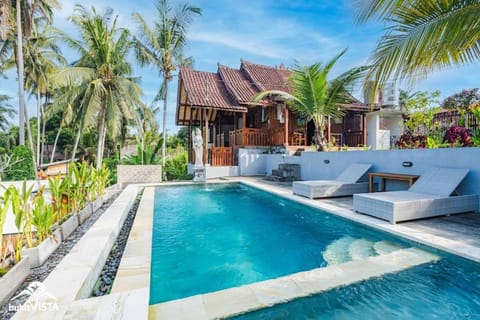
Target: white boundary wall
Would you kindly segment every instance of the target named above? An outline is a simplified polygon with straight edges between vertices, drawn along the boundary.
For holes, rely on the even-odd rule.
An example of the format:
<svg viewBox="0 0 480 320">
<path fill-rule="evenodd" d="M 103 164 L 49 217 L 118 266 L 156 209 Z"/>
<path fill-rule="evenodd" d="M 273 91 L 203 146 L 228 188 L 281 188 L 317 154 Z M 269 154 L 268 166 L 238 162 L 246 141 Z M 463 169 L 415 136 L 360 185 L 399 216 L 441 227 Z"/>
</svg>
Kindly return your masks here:
<svg viewBox="0 0 480 320">
<path fill-rule="evenodd" d="M 471 170 L 458 190 L 462 194 L 480 194 L 480 148 L 441 148 L 439 149 L 417 149 L 358 151 L 328 152 L 304 152 L 298 157 L 275 154 L 264 154 L 254 155 L 256 160 L 248 162 L 240 162 L 240 175 L 271 175 L 271 170 L 278 168 L 279 163 L 297 163 L 301 165 L 301 180 L 334 179 L 345 168 L 352 163 L 369 163 L 373 165 L 371 172 L 390 172 L 421 175 L 427 168 L 435 167 L 465 168 Z M 388 190 L 396 189 L 397 184 L 389 181 Z M 412 162 L 412 167 L 405 167 L 401 164 L 407 161 Z M 405 189 L 405 185 L 400 186 Z"/>
</svg>

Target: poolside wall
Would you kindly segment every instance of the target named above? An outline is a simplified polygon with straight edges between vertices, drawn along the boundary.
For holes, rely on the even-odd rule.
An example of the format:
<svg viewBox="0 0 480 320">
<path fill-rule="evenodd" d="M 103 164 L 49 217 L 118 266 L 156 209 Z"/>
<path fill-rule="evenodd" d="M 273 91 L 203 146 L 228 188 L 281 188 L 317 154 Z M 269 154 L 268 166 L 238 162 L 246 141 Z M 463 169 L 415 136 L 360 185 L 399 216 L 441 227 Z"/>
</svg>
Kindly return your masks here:
<svg viewBox="0 0 480 320">
<path fill-rule="evenodd" d="M 156 183 L 162 181 L 162 165 L 117 165 L 117 171 L 118 183 L 122 184 L 131 183 Z"/>
<path fill-rule="evenodd" d="M 277 168 L 279 163 L 297 163 L 301 165 L 301 180 L 334 179 L 348 164 L 356 162 L 373 164 L 372 171 L 378 171 L 421 175 L 427 168 L 434 167 L 467 168 L 470 172 L 458 189 L 461 194 L 480 194 L 480 148 L 443 148 L 441 149 L 416 149 L 361 151 L 331 152 L 303 152 L 300 157 L 277 155 L 271 155 L 263 154 L 258 156 L 265 159 L 257 159 L 256 166 L 252 165 L 246 170 L 240 166 L 240 172 L 249 172 L 252 176 L 255 167 L 257 176 L 266 173 L 270 175 L 272 170 Z M 405 185 L 400 182 L 389 182 L 386 190 L 405 189 Z M 413 164 L 410 168 L 401 166 L 404 161 L 409 161 Z M 266 163 L 264 167 L 259 166 L 262 162 Z"/>
</svg>

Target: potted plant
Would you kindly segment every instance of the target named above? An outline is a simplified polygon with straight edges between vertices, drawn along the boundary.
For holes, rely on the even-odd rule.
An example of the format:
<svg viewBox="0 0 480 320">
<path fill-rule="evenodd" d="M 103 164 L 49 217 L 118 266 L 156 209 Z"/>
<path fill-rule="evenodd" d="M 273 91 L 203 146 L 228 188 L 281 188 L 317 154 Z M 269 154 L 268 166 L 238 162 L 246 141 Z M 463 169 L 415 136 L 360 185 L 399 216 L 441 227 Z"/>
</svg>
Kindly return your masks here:
<svg viewBox="0 0 480 320">
<path fill-rule="evenodd" d="M 8 188 L 1 199 L 0 210 L 0 305 L 4 304 L 9 299 L 25 280 L 28 276 L 30 272 L 30 265 L 28 256 L 22 258 L 21 254 L 18 250 L 23 242 L 23 235 L 18 235 L 10 238 L 15 239 L 20 245 L 9 242 L 9 245 L 3 247 L 3 228 L 6 218 L 6 214 L 12 202 L 11 199 L 11 188 Z M 18 224 L 16 218 L 16 225 L 18 226 L 21 221 Z"/>
<path fill-rule="evenodd" d="M 33 200 L 32 209 L 32 223 L 36 230 L 36 246 L 29 248 L 23 248 L 22 252 L 22 256 L 30 256 L 30 266 L 33 268 L 42 265 L 51 254 L 57 249 L 61 242 L 61 232 L 59 227 L 54 231 L 52 231 L 52 227 L 55 221 L 55 214 L 52 206 L 46 203 L 43 196 L 40 192 Z"/>
</svg>

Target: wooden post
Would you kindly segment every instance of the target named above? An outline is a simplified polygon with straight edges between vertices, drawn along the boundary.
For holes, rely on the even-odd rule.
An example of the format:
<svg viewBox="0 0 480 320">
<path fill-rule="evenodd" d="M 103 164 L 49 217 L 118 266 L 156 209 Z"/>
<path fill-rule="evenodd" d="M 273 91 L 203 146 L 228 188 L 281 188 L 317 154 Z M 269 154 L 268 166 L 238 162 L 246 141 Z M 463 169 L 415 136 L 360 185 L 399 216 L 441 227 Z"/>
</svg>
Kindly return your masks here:
<svg viewBox="0 0 480 320">
<path fill-rule="evenodd" d="M 285 128 L 284 133 L 284 145 L 287 146 L 289 145 L 288 139 L 289 135 L 289 113 L 288 109 L 285 104 L 284 108 L 285 108 L 284 120 L 285 118 L 284 124 Z"/>
<path fill-rule="evenodd" d="M 242 115 L 242 146 L 245 146 L 246 144 L 246 113 L 245 111 Z"/>
<path fill-rule="evenodd" d="M 367 139 L 366 122 L 366 115 L 364 114 L 362 114 L 362 131 L 363 141 L 363 145 L 366 146 L 367 144 Z"/>
<path fill-rule="evenodd" d="M 193 108 L 190 107 L 190 113 L 188 131 L 188 161 L 193 164 L 194 162 L 192 148 L 192 124 Z"/>
</svg>

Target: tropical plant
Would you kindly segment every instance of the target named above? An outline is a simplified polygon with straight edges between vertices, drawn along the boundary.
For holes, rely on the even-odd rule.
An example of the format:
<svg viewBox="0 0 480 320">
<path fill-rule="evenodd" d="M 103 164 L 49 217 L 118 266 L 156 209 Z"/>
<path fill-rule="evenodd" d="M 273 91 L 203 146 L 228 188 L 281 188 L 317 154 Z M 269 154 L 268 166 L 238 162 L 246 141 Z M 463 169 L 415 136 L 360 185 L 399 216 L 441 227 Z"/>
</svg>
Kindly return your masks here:
<svg viewBox="0 0 480 320">
<path fill-rule="evenodd" d="M 63 222 L 69 212 L 68 194 L 70 187 L 70 177 L 67 175 L 66 177 L 62 178 L 58 175 L 54 177 L 49 177 L 48 181 L 51 198 L 52 207 L 54 212 L 55 221 Z"/>
<path fill-rule="evenodd" d="M 369 73 L 369 78 L 380 84 L 384 83 L 390 79 L 404 79 L 408 78 L 412 81 L 435 70 L 464 64 L 477 62 L 480 58 L 480 53 L 478 49 L 480 38 L 478 23 L 480 8 L 478 0 L 462 1 L 388 0 L 371 0 L 367 1 L 359 1 L 360 11 L 357 18 L 359 22 L 365 22 L 373 17 L 385 21 L 385 31 L 370 59 L 372 67 Z"/>
<path fill-rule="evenodd" d="M 0 94 L 0 130 L 5 131 L 7 131 L 9 126 L 9 122 L 8 118 L 12 118 L 16 113 L 16 112 L 10 104 L 8 104 L 8 99 L 9 101 L 10 97 L 6 95 Z"/>
<path fill-rule="evenodd" d="M 462 126 L 454 126 L 450 127 L 446 130 L 444 138 L 444 142 L 451 144 L 457 144 L 460 146 L 466 147 L 468 146 L 472 146 L 472 141 L 471 137 L 472 135 L 468 129 Z"/>
<path fill-rule="evenodd" d="M 99 195 L 100 196 L 105 194 L 105 190 L 107 186 L 110 182 L 111 173 L 110 170 L 105 163 L 102 166 L 102 168 L 94 170 L 93 173 L 94 178 L 93 179 L 95 182 L 95 195 Z"/>
<path fill-rule="evenodd" d="M 30 209 L 30 197 L 32 193 L 34 187 L 33 183 L 30 187 L 27 187 L 27 183 L 25 179 L 19 191 L 14 185 L 9 186 L 10 197 L 12 204 L 12 210 L 15 217 L 15 224 L 17 228 L 21 233 L 21 237 L 22 241 L 18 241 L 17 246 L 17 255 L 16 260 L 18 261 L 20 258 L 19 253 L 23 245 L 23 240 L 25 240 L 26 245 L 29 249 L 34 245 L 33 235 L 33 231 L 32 224 L 33 220 L 32 213 Z"/>
<path fill-rule="evenodd" d="M 261 92 L 253 98 L 256 103 L 268 95 L 273 95 L 280 96 L 289 103 L 289 107 L 295 111 L 299 117 L 306 119 L 308 121 L 313 120 L 315 127 L 315 133 L 314 140 L 319 151 L 324 151 L 328 150 L 328 143 L 325 133 L 328 118 L 340 118 L 344 113 L 343 106 L 354 101 L 349 91 L 358 80 L 363 77 L 367 67 L 362 67 L 352 68 L 331 81 L 328 80 L 328 76 L 331 70 L 340 57 L 346 52 L 346 49 L 325 64 L 317 63 L 310 66 L 305 66 L 295 65 L 289 78 L 291 86 L 292 94 L 286 92 L 273 90 Z"/>
<path fill-rule="evenodd" d="M 480 95 L 479 88 L 474 88 L 469 90 L 465 89 L 458 93 L 456 93 L 448 97 L 443 101 L 441 106 L 446 109 L 467 109 L 477 103 L 480 103 Z"/>
<path fill-rule="evenodd" d="M 191 179 L 191 175 L 188 174 L 187 169 L 187 151 L 180 147 L 179 146 L 180 151 L 177 155 L 166 160 L 166 164 L 163 169 L 165 173 L 168 180 L 182 180 Z"/>
<path fill-rule="evenodd" d="M 0 50 L 0 59 L 8 57 L 10 51 L 15 57 L 18 79 L 19 97 L 19 135 L 20 145 L 24 145 L 25 141 L 24 126 L 25 122 L 26 108 L 24 82 L 24 70 L 23 41 L 24 37 L 28 39 L 30 36 L 34 27 L 34 21 L 35 17 L 41 17 L 51 23 L 52 12 L 52 8 L 59 8 L 59 4 L 57 0 L 34 0 L 30 1 L 8 0 L 0 0 L 0 7 L 1 20 L 0 25 L 0 38 L 2 42 Z M 13 14 L 15 15 L 15 20 L 10 16 Z"/>
<path fill-rule="evenodd" d="M 438 129 L 436 125 L 433 121 L 435 115 L 439 110 L 437 98 L 441 95 L 439 91 L 435 91 L 431 93 L 425 91 L 423 92 L 417 92 L 411 95 L 402 102 L 406 116 L 404 123 L 406 130 L 415 133 L 420 133 L 424 135 L 428 135 L 433 133 Z"/>
<path fill-rule="evenodd" d="M 113 156 L 105 158 L 103 163 L 104 163 L 109 171 L 109 174 L 108 181 L 107 185 L 116 184 L 117 182 L 117 165 L 121 163 L 119 158 L 118 151 Z"/>
<path fill-rule="evenodd" d="M 128 155 L 123 158 L 121 162 L 124 164 L 131 165 L 155 164 L 159 164 L 161 160 L 158 155 L 158 153 L 163 144 L 163 138 L 158 135 L 154 132 L 149 131 L 144 133 L 144 138 L 143 140 L 136 136 L 137 149 L 137 153 L 134 155 Z"/>
<path fill-rule="evenodd" d="M 117 17 L 112 18 L 113 11 L 109 10 L 103 15 L 98 14 L 94 7 L 90 12 L 81 5 L 76 5 L 75 13 L 71 20 L 81 30 L 81 40 L 72 39 L 69 35 L 62 33 L 62 37 L 69 46 L 79 52 L 82 57 L 72 67 L 64 68 L 54 76 L 55 84 L 69 87 L 56 101 L 58 105 L 64 104 L 73 106 L 76 110 L 77 134 L 73 155 L 74 156 L 82 130 L 91 127 L 96 127 L 98 132 L 97 159 L 96 167 L 101 168 L 107 130 L 114 138 L 120 134 L 122 125 L 126 123 L 126 119 L 135 120 L 135 109 L 142 104 L 140 100 L 141 90 L 137 83 L 137 79 L 131 77 L 132 68 L 126 59 L 132 44 L 128 30 L 117 28 Z"/>
<path fill-rule="evenodd" d="M 3 264 L 4 251 L 3 246 L 3 229 L 6 219 L 6 215 L 10 206 L 10 193 L 7 188 L 2 197 L 0 197 L 0 268 Z"/>
<path fill-rule="evenodd" d="M 92 178 L 92 173 L 93 169 L 91 167 L 87 162 L 83 162 L 79 164 L 70 161 L 68 168 L 68 173 L 70 177 L 69 196 L 70 203 L 72 211 L 76 212 L 85 206 L 86 202 L 90 197 L 90 193 L 94 186 L 94 182 Z"/>
<path fill-rule="evenodd" d="M 35 179 L 35 169 L 31 160 L 32 158 L 32 151 L 28 147 L 22 146 L 17 146 L 12 149 L 12 156 L 14 160 L 4 174 L 4 178 L 7 180 L 12 180 L 12 181 L 25 179 L 30 180 Z"/>
<path fill-rule="evenodd" d="M 400 149 L 408 149 L 425 148 L 427 144 L 427 137 L 424 135 L 417 134 L 413 134 L 409 132 L 402 134 L 397 140 L 395 144 L 396 147 Z"/>
<path fill-rule="evenodd" d="M 156 5 L 158 20 L 154 22 L 153 28 L 149 27 L 144 18 L 138 13 L 134 13 L 134 17 L 139 27 L 139 36 L 135 38 L 135 48 L 137 59 L 141 65 L 152 65 L 158 69 L 162 77 L 162 83 L 154 101 L 163 100 L 163 120 L 162 125 L 163 129 L 162 158 L 162 165 L 165 166 L 166 134 L 166 120 L 168 89 L 168 83 L 173 79 L 173 73 L 179 65 L 192 65 L 194 60 L 190 57 L 186 59 L 183 55 L 183 50 L 187 40 L 186 36 L 189 26 L 193 19 L 194 15 L 201 15 L 201 9 L 187 4 L 180 4 L 175 8 L 172 7 L 169 0 L 157 0 Z"/>
<path fill-rule="evenodd" d="M 36 163 L 40 165 L 43 161 L 41 155 L 43 155 L 43 143 L 41 149 L 41 141 L 44 141 L 45 131 L 45 121 L 46 123 L 44 108 L 48 103 L 50 94 L 50 83 L 49 79 L 51 74 L 55 71 L 58 66 L 66 64 L 66 60 L 62 55 L 57 43 L 57 39 L 56 35 L 49 26 L 42 25 L 25 43 L 24 52 L 25 50 L 25 87 L 31 94 L 35 96 L 37 102 L 36 121 Z M 42 104 L 42 97 L 44 101 Z"/>
<path fill-rule="evenodd" d="M 55 221 L 56 221 L 56 217 L 53 206 L 45 202 L 45 200 L 42 193 L 39 193 L 32 202 L 32 209 L 31 207 L 32 215 L 32 224 L 36 229 L 36 238 L 38 242 L 41 242 L 48 237 L 51 233 L 51 228 Z"/>
</svg>

